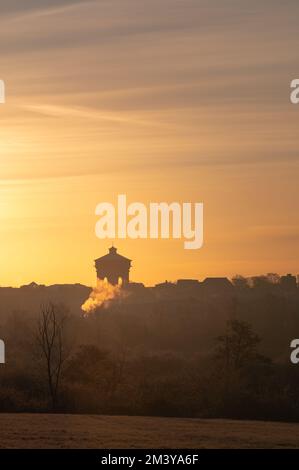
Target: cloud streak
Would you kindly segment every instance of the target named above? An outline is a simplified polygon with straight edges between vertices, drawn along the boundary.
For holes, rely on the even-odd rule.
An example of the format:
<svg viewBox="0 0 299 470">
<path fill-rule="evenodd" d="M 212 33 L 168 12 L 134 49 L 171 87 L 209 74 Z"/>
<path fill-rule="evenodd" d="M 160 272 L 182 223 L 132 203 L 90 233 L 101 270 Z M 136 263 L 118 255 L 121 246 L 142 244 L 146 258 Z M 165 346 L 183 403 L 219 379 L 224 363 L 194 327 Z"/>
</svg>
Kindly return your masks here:
<svg viewBox="0 0 299 470">
<path fill-rule="evenodd" d="M 16 14 L 20 13 L 29 12 L 37 10 L 49 10 L 56 7 L 70 6 L 86 2 L 83 0 L 28 0 L 24 1 L 20 0 L 11 0 L 8 2 L 4 0 L 0 0 L 0 10 L 1 16 L 4 15 Z"/>
</svg>

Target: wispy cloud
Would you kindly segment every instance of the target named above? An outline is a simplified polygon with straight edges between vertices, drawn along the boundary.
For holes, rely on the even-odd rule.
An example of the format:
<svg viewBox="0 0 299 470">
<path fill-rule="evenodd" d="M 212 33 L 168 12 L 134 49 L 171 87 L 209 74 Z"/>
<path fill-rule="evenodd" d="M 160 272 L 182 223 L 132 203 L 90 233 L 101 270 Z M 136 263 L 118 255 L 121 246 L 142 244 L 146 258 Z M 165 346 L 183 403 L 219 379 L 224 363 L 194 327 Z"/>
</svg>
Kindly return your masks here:
<svg viewBox="0 0 299 470">
<path fill-rule="evenodd" d="M 16 14 L 26 12 L 30 12 L 38 10 L 41 11 L 46 10 L 50 10 L 56 7 L 61 7 L 73 5 L 81 3 L 85 3 L 85 0 L 28 0 L 24 1 L 20 0 L 10 0 L 9 2 L 5 0 L 0 0 L 0 10 L 1 16 L 9 14 Z"/>
<path fill-rule="evenodd" d="M 23 109 L 35 113 L 50 117 L 58 117 L 62 118 L 67 117 L 71 117 L 81 119 L 87 119 L 99 121 L 109 121 L 119 123 L 127 123 L 144 126 L 161 126 L 161 123 L 140 118 L 131 114 L 103 111 L 95 109 L 65 106 L 62 106 L 42 104 L 43 105 L 24 105 L 19 107 Z"/>
</svg>

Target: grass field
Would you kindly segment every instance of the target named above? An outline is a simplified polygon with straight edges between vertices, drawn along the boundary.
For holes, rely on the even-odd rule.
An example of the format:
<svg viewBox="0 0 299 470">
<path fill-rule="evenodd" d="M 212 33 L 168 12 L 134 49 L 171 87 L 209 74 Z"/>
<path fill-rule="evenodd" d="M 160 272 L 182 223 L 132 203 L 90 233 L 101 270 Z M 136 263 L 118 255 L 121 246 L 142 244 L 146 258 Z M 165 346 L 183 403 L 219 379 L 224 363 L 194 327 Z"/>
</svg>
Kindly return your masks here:
<svg viewBox="0 0 299 470">
<path fill-rule="evenodd" d="M 299 448 L 299 424 L 247 421 L 215 420 L 190 419 L 178 418 L 88 416 L 82 415 L 18 414 L 0 414 L 0 448 L 7 448 L 139 448 L 292 448 Z"/>
</svg>

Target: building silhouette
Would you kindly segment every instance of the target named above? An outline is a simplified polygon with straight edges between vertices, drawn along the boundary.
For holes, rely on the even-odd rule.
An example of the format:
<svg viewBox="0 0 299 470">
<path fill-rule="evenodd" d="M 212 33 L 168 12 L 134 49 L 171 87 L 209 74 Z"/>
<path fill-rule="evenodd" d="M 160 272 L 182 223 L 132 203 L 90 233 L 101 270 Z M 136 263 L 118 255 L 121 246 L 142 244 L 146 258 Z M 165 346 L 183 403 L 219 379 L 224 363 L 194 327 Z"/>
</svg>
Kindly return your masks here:
<svg viewBox="0 0 299 470">
<path fill-rule="evenodd" d="M 114 285 L 121 284 L 125 284 L 129 283 L 129 273 L 131 266 L 131 260 L 117 253 L 117 249 L 113 246 L 109 249 L 109 253 L 95 260 L 95 266 L 97 274 L 97 279 L 102 280 L 107 280 L 110 284 Z"/>
<path fill-rule="evenodd" d="M 297 288 L 297 283 L 296 276 L 293 276 L 292 274 L 288 274 L 284 276 L 281 276 L 280 281 L 281 286 L 284 290 L 291 291 Z"/>
</svg>

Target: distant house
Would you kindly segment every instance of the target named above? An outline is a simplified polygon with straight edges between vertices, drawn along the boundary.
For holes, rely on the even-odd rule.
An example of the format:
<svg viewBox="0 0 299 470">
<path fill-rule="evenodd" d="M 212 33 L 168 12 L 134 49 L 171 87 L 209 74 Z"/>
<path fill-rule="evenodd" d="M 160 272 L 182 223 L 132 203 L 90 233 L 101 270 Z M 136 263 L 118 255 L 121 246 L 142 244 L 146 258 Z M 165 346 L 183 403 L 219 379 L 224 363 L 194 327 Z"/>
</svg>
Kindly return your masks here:
<svg viewBox="0 0 299 470">
<path fill-rule="evenodd" d="M 224 277 L 208 277 L 201 283 L 201 287 L 204 292 L 215 295 L 221 295 L 230 294 L 234 291 L 234 287 L 232 283 L 230 282 L 228 278 Z"/>
<path fill-rule="evenodd" d="M 180 288 L 197 288 L 200 284 L 198 280 L 196 279 L 179 279 L 177 282 L 177 286 Z"/>
<path fill-rule="evenodd" d="M 41 286 L 34 282 L 30 282 L 32 283 L 25 285 L 23 285 L 19 288 L 24 289 L 35 289 L 40 287 L 44 287 L 44 285 Z"/>
<path fill-rule="evenodd" d="M 154 287 L 156 289 L 172 289 L 176 287 L 175 283 L 171 282 L 166 280 L 165 282 L 156 284 Z"/>
<path fill-rule="evenodd" d="M 288 290 L 288 291 L 292 290 L 297 289 L 297 282 L 296 277 L 291 274 L 288 274 L 284 276 L 281 276 L 280 281 L 281 286 L 284 290 Z"/>
</svg>

